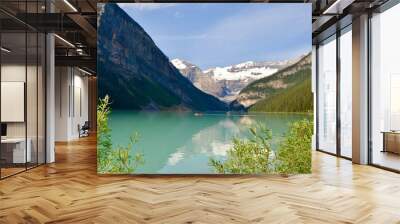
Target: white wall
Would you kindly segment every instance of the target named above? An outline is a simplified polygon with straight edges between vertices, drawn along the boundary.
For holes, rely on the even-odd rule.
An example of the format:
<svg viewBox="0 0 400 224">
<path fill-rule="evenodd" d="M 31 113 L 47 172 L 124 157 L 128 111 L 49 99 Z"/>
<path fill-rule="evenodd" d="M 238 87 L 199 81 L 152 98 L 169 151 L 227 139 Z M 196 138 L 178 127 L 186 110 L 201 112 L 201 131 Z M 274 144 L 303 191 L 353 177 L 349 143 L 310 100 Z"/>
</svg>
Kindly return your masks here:
<svg viewBox="0 0 400 224">
<path fill-rule="evenodd" d="M 26 77 L 26 73 L 28 74 L 27 101 L 27 106 L 28 138 L 29 136 L 29 130 L 36 130 L 37 117 L 36 112 L 37 103 L 36 82 L 38 81 L 31 77 L 32 75 L 36 77 L 36 66 L 25 66 L 25 64 L 3 64 L 1 67 L 1 82 L 22 82 L 27 83 L 25 79 Z M 25 137 L 25 122 L 7 122 L 7 129 L 9 137 Z M 3 110 L 7 110 L 9 108 L 0 108 Z M 38 107 L 43 106 L 42 104 Z M 21 109 L 24 110 L 24 108 Z"/>
<path fill-rule="evenodd" d="M 78 69 L 70 67 L 56 67 L 56 80 L 55 84 L 56 88 L 55 95 L 55 127 L 56 125 L 55 138 L 56 141 L 70 141 L 79 138 L 78 125 L 83 125 L 88 119 L 88 78 L 81 72 Z"/>
<path fill-rule="evenodd" d="M 69 98 L 68 94 L 68 90 L 70 82 L 69 74 L 69 69 L 66 67 L 56 67 L 55 70 L 55 114 L 54 112 L 55 118 L 55 141 L 64 141 L 68 140 L 68 134 L 69 130 L 68 119 L 69 115 L 68 108 L 69 107 L 68 102 Z"/>
<path fill-rule="evenodd" d="M 3 64 L 1 67 L 2 81 L 20 81 L 25 82 L 25 78 L 26 70 L 25 64 L 22 65 L 18 64 Z"/>
<path fill-rule="evenodd" d="M 1 110 L 1 122 L 24 122 L 25 120 L 24 116 L 25 100 L 25 82 L 7 82 L 1 81 L 1 108 L 5 108 Z M 36 104 L 35 107 L 36 109 Z"/>
<path fill-rule="evenodd" d="M 4 82 L 18 82 L 26 84 L 26 100 L 23 99 L 22 105 L 13 108 L 9 106 L 7 107 L 2 104 L 2 113 L 21 113 L 22 120 L 14 122 L 5 122 L 7 125 L 7 138 L 24 138 L 26 135 L 29 140 L 28 143 L 31 150 L 32 162 L 44 163 L 45 155 L 44 157 L 45 143 L 44 137 L 45 133 L 44 126 L 45 126 L 44 113 L 44 84 L 43 80 L 44 76 L 41 66 L 31 65 L 26 66 L 25 63 L 5 63 L 1 65 L 2 85 L 3 87 Z M 9 92 L 4 92 L 5 89 L 2 89 L 2 99 L 7 98 L 7 94 L 12 94 Z M 19 92 L 14 94 L 25 94 L 25 85 Z M 24 116 L 26 112 L 26 121 Z"/>
<path fill-rule="evenodd" d="M 3 64 L 1 67 L 1 81 L 12 81 L 25 82 L 26 68 L 25 64 L 21 65 L 22 64 Z M 25 122 L 8 122 L 7 125 L 7 137 L 25 137 Z M 1 110 L 7 110 L 7 108 L 1 108 Z"/>
<path fill-rule="evenodd" d="M 72 126 L 71 135 L 75 138 L 79 137 L 79 133 L 77 127 L 79 123 L 81 126 L 86 122 L 84 121 L 88 121 L 88 77 L 86 76 L 82 76 L 82 72 L 77 75 L 76 74 L 77 69 L 75 72 L 73 85 L 74 87 L 74 93 L 73 91 L 74 96 L 72 96 L 74 100 L 73 104 L 72 113 L 71 128 Z"/>
</svg>

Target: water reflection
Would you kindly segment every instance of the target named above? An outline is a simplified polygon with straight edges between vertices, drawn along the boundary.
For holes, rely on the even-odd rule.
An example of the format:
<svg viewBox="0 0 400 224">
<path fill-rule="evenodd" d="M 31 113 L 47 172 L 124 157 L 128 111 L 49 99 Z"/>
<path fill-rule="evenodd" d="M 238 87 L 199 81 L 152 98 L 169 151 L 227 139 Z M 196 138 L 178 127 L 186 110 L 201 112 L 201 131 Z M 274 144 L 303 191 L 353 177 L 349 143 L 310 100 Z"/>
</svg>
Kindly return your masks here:
<svg viewBox="0 0 400 224">
<path fill-rule="evenodd" d="M 266 124 L 273 132 L 273 147 L 276 147 L 276 143 L 282 138 L 282 134 L 287 130 L 287 123 L 304 118 L 304 115 L 282 114 L 269 114 L 245 115 L 205 114 L 202 116 L 195 116 L 191 113 L 151 113 L 119 111 L 114 111 L 111 116 L 110 123 L 112 130 L 112 136 L 113 144 L 126 144 L 129 134 L 135 131 L 139 133 L 141 137 L 137 147 L 144 155 L 145 164 L 140 167 L 136 173 L 213 173 L 208 164 L 210 156 L 217 159 L 224 159 L 228 151 L 231 147 L 233 137 L 243 138 L 249 136 L 248 128 L 258 122 Z"/>
</svg>

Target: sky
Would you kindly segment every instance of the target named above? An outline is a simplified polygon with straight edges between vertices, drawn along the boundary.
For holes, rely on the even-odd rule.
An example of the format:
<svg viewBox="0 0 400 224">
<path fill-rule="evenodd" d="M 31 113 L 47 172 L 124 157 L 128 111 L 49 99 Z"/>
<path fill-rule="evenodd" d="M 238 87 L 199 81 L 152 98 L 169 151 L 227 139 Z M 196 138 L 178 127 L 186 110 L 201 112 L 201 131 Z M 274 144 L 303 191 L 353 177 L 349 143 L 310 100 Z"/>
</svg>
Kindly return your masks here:
<svg viewBox="0 0 400 224">
<path fill-rule="evenodd" d="M 311 4 L 303 4 L 251 3 L 119 3 L 119 6 L 144 28 L 158 46 L 170 59 L 178 58 L 196 65 L 203 69 L 215 67 L 221 67 L 248 61 L 284 60 L 294 58 L 300 55 L 311 51 Z"/>
</svg>

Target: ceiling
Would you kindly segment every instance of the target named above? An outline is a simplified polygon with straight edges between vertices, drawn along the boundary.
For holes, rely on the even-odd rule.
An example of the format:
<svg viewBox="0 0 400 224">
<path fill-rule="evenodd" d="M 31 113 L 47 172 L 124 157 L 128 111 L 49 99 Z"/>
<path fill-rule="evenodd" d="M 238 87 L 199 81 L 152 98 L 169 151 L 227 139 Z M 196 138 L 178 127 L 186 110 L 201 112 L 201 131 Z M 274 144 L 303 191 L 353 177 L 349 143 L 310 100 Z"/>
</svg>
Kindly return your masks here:
<svg viewBox="0 0 400 224">
<path fill-rule="evenodd" d="M 96 69 L 97 45 L 96 47 L 97 33 L 97 2 L 115 2 L 110 0 L 47 0 L 47 5 L 45 0 L 1 0 L 0 5 L 0 18 L 2 31 L 5 33 L 14 33 L 13 36 L 19 36 L 15 33 L 28 31 L 29 32 L 53 32 L 57 34 L 55 39 L 56 49 L 56 65 L 62 65 L 79 66 L 92 72 L 95 73 Z M 383 4 L 386 0 L 276 0 L 252 0 L 248 1 L 238 0 L 228 1 L 231 2 L 258 2 L 281 3 L 312 3 L 312 11 L 313 41 L 317 40 L 340 20 L 346 17 L 350 17 Z M 186 0 L 171 0 L 147 1 L 139 1 L 141 2 L 155 2 L 159 3 L 174 2 L 189 2 Z M 227 2 L 222 0 L 205 0 L 202 2 Z M 7 34 L 5 38 L 14 39 L 11 34 Z M 134 2 L 127 0 L 120 0 L 117 2 Z M 15 41 L 19 41 L 19 37 L 15 37 Z M 199 1 L 193 0 L 191 2 L 197 2 Z"/>
<path fill-rule="evenodd" d="M 348 25 L 352 23 L 352 18 L 363 13 L 373 12 L 372 11 L 388 1 L 389 0 L 311 0 L 313 7 L 313 17 L 312 21 L 313 43 L 317 43 L 328 36 L 332 35 L 334 33 L 339 29 L 343 28 Z"/>
<path fill-rule="evenodd" d="M 0 5 L 0 18 L 2 34 L 2 45 L 13 51 L 7 54 L 8 58 L 24 58 L 23 55 L 27 55 L 27 58 L 32 58 L 37 49 L 37 47 L 28 43 L 27 47 L 27 52 L 25 52 L 25 32 L 27 32 L 28 42 L 30 41 L 32 35 L 29 33 L 35 33 L 51 32 L 56 34 L 55 39 L 55 45 L 56 65 L 78 66 L 92 73 L 96 72 L 96 65 L 97 15 L 97 0 L 48 0 L 46 5 L 46 0 L 1 0 Z"/>
</svg>

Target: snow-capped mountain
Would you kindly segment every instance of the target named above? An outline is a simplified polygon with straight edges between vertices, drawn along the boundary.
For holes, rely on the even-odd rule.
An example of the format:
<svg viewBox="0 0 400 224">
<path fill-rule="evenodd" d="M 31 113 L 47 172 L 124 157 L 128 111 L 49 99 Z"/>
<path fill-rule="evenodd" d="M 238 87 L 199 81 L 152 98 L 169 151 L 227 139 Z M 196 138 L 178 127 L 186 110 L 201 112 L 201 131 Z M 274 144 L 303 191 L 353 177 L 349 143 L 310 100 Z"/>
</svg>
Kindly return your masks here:
<svg viewBox="0 0 400 224">
<path fill-rule="evenodd" d="M 274 68 L 261 66 L 256 66 L 254 62 L 245 62 L 247 63 L 242 63 L 237 65 L 224 67 L 218 67 L 211 69 L 206 70 L 205 73 L 212 73 L 213 78 L 217 80 L 236 80 L 257 79 L 265 77 L 270 75 L 278 71 L 278 68 Z"/>
<path fill-rule="evenodd" d="M 185 64 L 182 60 L 178 59 L 174 59 L 171 61 L 172 63 L 177 69 L 182 70 L 187 68 L 186 62 Z"/>
<path fill-rule="evenodd" d="M 197 66 L 190 63 L 184 60 L 176 59 L 171 60 L 171 63 L 187 78 L 198 88 L 205 92 L 215 96 L 226 102 L 230 102 L 235 100 L 240 91 L 250 83 L 254 81 L 271 75 L 275 73 L 279 70 L 297 62 L 301 57 L 290 60 L 278 61 L 266 61 L 260 62 L 248 61 L 237 64 L 224 67 L 218 67 L 207 69 L 203 71 Z"/>
</svg>

